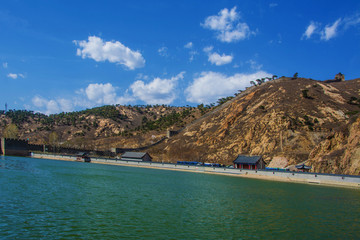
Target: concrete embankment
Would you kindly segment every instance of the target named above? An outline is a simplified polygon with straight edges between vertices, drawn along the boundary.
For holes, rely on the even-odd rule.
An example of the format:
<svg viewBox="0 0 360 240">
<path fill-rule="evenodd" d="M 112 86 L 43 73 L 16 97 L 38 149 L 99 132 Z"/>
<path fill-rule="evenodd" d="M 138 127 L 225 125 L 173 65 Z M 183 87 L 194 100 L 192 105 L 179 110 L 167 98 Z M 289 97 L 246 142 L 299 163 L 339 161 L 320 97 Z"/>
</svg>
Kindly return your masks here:
<svg viewBox="0 0 360 240">
<path fill-rule="evenodd" d="M 152 168 L 168 170 L 184 171 L 225 175 L 243 177 L 254 178 L 266 180 L 271 180 L 289 182 L 304 183 L 322 185 L 346 187 L 360 188 L 360 176 L 342 175 L 325 174 L 313 173 L 291 172 L 260 170 L 251 170 L 228 168 L 197 166 L 189 166 L 165 163 L 145 162 L 125 161 L 117 159 L 95 158 L 91 158 L 91 162 L 94 163 L 114 165 L 137 167 L 148 168 Z M 63 155 L 43 154 L 33 153 L 31 157 L 38 158 L 71 161 L 75 161 L 77 157 Z"/>
</svg>

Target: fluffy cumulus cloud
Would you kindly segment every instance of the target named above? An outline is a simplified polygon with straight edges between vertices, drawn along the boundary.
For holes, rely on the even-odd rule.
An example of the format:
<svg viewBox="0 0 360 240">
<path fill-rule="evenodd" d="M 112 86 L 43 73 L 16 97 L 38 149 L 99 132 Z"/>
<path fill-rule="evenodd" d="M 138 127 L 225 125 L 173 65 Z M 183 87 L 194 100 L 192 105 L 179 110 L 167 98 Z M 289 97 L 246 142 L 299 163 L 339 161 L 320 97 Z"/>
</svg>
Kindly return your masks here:
<svg viewBox="0 0 360 240">
<path fill-rule="evenodd" d="M 178 80 L 183 79 L 185 72 L 182 72 L 177 75 L 171 78 L 167 79 L 155 78 L 151 82 L 147 83 L 141 80 L 135 81 L 130 87 L 133 93 L 134 97 L 138 98 L 148 104 L 169 104 L 173 102 L 176 98 L 176 88 Z"/>
<path fill-rule="evenodd" d="M 210 55 L 209 53 L 208 59 L 211 63 L 216 65 L 217 66 L 224 65 L 232 62 L 233 58 L 233 56 L 231 55 L 227 55 L 223 54 L 221 55 L 217 53 L 211 53 Z"/>
<path fill-rule="evenodd" d="M 122 96 L 118 96 L 116 92 L 116 88 L 109 83 L 101 84 L 103 83 L 94 83 L 88 85 L 85 89 L 81 89 L 75 92 L 75 93 L 71 98 L 67 99 L 63 98 L 51 99 L 47 99 L 40 96 L 36 96 L 32 99 L 32 103 L 37 109 L 35 110 L 47 114 L 52 114 L 62 112 L 69 112 L 74 111 L 77 107 L 84 108 L 90 108 L 98 106 L 106 105 L 121 104 L 127 104 L 135 100 L 134 97 L 130 96 L 126 93 Z"/>
<path fill-rule="evenodd" d="M 233 59 L 233 57 L 232 55 L 228 55 L 224 54 L 220 55 L 219 53 L 213 52 L 213 46 L 208 46 L 203 49 L 203 50 L 208 56 L 208 61 L 217 66 L 219 66 L 231 63 Z"/>
<path fill-rule="evenodd" d="M 70 112 L 74 110 L 74 103 L 69 99 L 65 99 L 61 98 L 63 99 L 58 99 L 57 102 L 62 112 Z"/>
<path fill-rule="evenodd" d="M 260 78 L 267 77 L 271 77 L 272 75 L 268 73 L 263 71 L 259 71 L 255 73 L 249 74 L 242 74 L 238 73 L 231 76 L 228 76 L 222 73 L 209 71 L 211 72 L 202 72 L 198 77 L 194 78 L 192 83 L 188 87 L 185 92 L 187 101 L 195 103 L 202 103 L 207 104 L 216 102 L 220 98 L 232 95 L 238 91 L 236 90 L 244 89 L 250 85 L 250 81 Z"/>
<path fill-rule="evenodd" d="M 93 83 L 95 84 L 89 84 L 87 88 L 83 91 L 90 102 L 87 105 L 97 106 L 100 105 L 124 104 L 131 102 L 133 100 L 132 97 L 124 96 L 117 96 L 116 89 L 111 83 L 101 84 L 97 83 Z"/>
<path fill-rule="evenodd" d="M 88 99 L 98 104 L 111 104 L 115 103 L 116 94 L 115 89 L 110 83 L 102 84 L 94 83 L 96 84 L 89 84 L 87 88 L 85 90 L 86 95 Z"/>
<path fill-rule="evenodd" d="M 32 100 L 33 105 L 39 109 L 38 111 L 42 112 L 48 115 L 58 113 L 63 111 L 65 112 L 72 111 L 73 109 L 71 105 L 71 107 L 67 106 L 66 107 L 67 110 L 62 109 L 63 105 L 56 100 L 49 100 L 39 96 L 35 96 Z M 65 99 L 61 99 L 60 102 L 62 101 L 66 101 Z"/>
<path fill-rule="evenodd" d="M 100 38 L 95 36 L 89 36 L 87 42 L 86 40 L 80 41 L 74 41 L 75 44 L 80 47 L 77 50 L 77 55 L 82 57 L 83 59 L 88 58 L 92 59 L 98 62 L 103 61 L 108 61 L 112 63 L 120 64 L 126 66 L 128 69 L 133 70 L 136 68 L 140 68 L 145 65 L 145 61 L 142 55 L 139 51 L 134 51 L 124 45 L 118 41 L 104 41 Z"/>
<path fill-rule="evenodd" d="M 203 27 L 214 31 L 217 33 L 217 37 L 220 41 L 224 42 L 228 42 L 228 43 L 248 38 L 251 34 L 255 34 L 250 29 L 246 22 L 240 22 L 240 14 L 236 11 L 236 7 L 234 7 L 230 10 L 225 8 L 220 11 L 217 15 L 210 16 L 205 19 L 204 23 L 201 24 Z"/>
</svg>

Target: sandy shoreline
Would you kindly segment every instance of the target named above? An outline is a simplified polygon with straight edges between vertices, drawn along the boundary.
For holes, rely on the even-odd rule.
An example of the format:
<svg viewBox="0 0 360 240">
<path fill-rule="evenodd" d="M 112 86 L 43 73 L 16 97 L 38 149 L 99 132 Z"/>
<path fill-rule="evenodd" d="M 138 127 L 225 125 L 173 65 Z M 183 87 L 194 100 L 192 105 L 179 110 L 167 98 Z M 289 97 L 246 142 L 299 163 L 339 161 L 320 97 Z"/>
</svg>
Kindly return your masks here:
<svg viewBox="0 0 360 240">
<path fill-rule="evenodd" d="M 188 169 L 179 169 L 153 166 L 149 166 L 129 164 L 122 163 L 108 162 L 104 162 L 93 160 L 92 159 L 91 163 L 108 165 L 119 166 L 133 167 L 154 169 L 165 170 L 178 171 L 198 173 L 213 174 L 227 176 L 249 178 L 263 180 L 285 182 L 306 184 L 327 186 L 340 187 L 355 188 L 359 189 L 360 185 L 356 183 L 347 182 L 327 181 L 319 181 L 315 180 L 313 181 L 308 179 L 302 178 L 292 178 L 276 176 L 269 176 L 259 175 L 248 173 L 243 173 L 239 174 L 235 173 L 227 173 L 207 171 L 200 171 Z M 51 156 L 47 155 L 43 157 L 33 156 L 33 158 L 48 159 L 55 160 L 68 161 L 77 162 L 73 159 L 67 159 L 63 157 L 57 156 Z"/>
</svg>

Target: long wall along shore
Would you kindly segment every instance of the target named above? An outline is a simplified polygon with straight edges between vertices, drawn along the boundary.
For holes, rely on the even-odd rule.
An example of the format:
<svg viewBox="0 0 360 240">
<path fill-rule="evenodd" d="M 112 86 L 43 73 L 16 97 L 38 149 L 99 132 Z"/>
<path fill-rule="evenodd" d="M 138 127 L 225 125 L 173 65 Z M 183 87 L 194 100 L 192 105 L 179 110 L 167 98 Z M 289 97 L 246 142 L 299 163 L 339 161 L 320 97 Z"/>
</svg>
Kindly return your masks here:
<svg viewBox="0 0 360 240">
<path fill-rule="evenodd" d="M 132 161 L 126 161 L 118 159 L 101 158 L 93 157 L 91 159 L 91 163 L 116 165 L 134 167 L 153 168 L 166 170 L 185 171 L 201 173 L 219 174 L 233 176 L 253 178 L 268 180 L 313 184 L 320 185 L 336 186 L 343 187 L 360 188 L 360 176 L 345 175 L 323 174 L 315 173 L 280 171 L 238 169 L 222 167 L 215 167 L 182 165 L 167 163 Z M 37 158 L 71 161 L 77 161 L 77 157 L 75 156 L 40 153 L 32 153 L 32 157 Z"/>
<path fill-rule="evenodd" d="M 188 171 L 201 173 L 224 174 L 234 176 L 256 178 L 271 180 L 325 185 L 351 187 L 356 188 L 360 188 L 360 176 L 325 174 L 315 173 L 287 172 L 271 170 L 260 170 L 238 169 L 219 167 L 195 166 L 189 166 L 167 163 L 150 162 L 130 161 L 125 161 L 113 158 L 109 158 L 91 157 L 91 162 L 95 163 L 117 165 L 136 167 L 153 168 L 168 170 Z M 27 140 L 7 139 L 1 138 L 1 155 L 26 156 L 30 156 L 36 158 L 50 159 L 72 161 L 77 161 L 76 153 L 77 149 L 71 149 L 72 154 L 53 154 L 47 152 L 49 146 L 43 145 L 30 145 Z"/>
</svg>

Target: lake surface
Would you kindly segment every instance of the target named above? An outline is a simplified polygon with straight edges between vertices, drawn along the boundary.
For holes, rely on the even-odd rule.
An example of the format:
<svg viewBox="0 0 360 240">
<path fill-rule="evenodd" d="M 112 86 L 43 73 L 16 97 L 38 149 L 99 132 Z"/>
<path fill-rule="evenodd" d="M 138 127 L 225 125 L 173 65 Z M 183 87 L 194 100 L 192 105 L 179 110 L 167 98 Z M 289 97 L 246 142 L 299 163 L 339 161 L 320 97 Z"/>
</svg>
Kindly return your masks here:
<svg viewBox="0 0 360 240">
<path fill-rule="evenodd" d="M 360 190 L 291 183 L 276 182 L 227 176 L 106 165 L 14 157 L 0 157 L 0 239 L 183 239 L 360 239 Z"/>
</svg>

